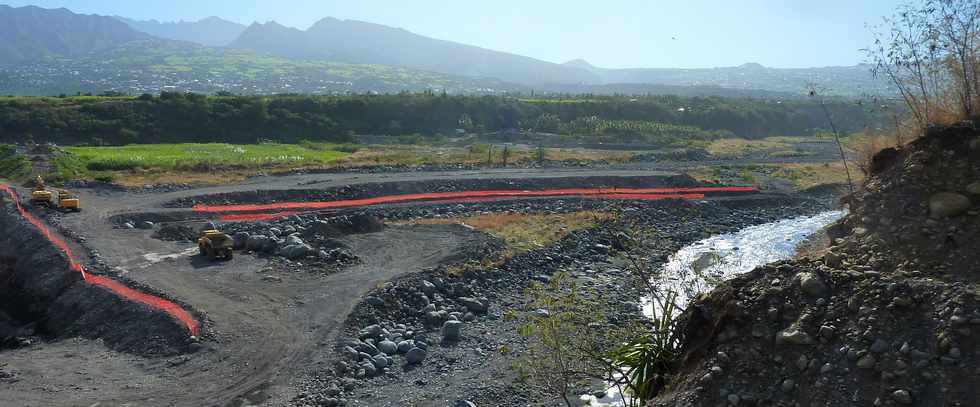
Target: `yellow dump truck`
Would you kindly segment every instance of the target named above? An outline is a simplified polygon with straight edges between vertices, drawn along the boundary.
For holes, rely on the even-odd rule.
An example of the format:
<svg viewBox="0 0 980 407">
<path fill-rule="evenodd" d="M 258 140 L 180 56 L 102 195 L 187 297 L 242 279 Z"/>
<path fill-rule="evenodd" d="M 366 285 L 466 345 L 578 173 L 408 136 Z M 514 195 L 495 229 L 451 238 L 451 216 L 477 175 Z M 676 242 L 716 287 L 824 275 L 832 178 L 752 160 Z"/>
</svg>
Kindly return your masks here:
<svg viewBox="0 0 980 407">
<path fill-rule="evenodd" d="M 233 259 L 233 239 L 226 234 L 215 229 L 203 230 L 198 241 L 199 250 L 201 255 L 205 256 L 209 259 L 214 260 L 219 258 L 229 260 Z"/>
<path fill-rule="evenodd" d="M 63 190 L 58 190 L 58 209 L 64 211 L 72 211 L 77 212 L 81 210 L 80 205 L 80 201 L 77 196 L 75 196 L 67 191 Z"/>
</svg>

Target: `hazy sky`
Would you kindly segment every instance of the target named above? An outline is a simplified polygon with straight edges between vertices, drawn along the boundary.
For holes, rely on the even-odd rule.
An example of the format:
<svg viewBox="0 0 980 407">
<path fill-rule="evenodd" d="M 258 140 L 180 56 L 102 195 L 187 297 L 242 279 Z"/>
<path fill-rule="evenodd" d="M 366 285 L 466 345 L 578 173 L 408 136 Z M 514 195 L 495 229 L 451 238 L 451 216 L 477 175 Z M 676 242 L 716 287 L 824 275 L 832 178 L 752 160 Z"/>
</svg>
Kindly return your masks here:
<svg viewBox="0 0 980 407">
<path fill-rule="evenodd" d="M 534 57 L 555 63 L 582 57 L 598 67 L 701 67 L 728 66 L 751 62 L 777 67 L 803 67 L 854 64 L 865 61 L 861 49 L 873 42 L 866 23 L 878 24 L 883 16 L 890 15 L 902 0 L 506 0 L 52 0 L 8 1 L 11 6 L 34 5 L 50 8 L 65 7 L 79 13 L 117 15 L 138 19 L 195 20 L 212 15 L 243 23 L 274 20 L 286 25 L 304 29 L 324 16 L 369 21 L 402 28 L 424 35 Z"/>
</svg>

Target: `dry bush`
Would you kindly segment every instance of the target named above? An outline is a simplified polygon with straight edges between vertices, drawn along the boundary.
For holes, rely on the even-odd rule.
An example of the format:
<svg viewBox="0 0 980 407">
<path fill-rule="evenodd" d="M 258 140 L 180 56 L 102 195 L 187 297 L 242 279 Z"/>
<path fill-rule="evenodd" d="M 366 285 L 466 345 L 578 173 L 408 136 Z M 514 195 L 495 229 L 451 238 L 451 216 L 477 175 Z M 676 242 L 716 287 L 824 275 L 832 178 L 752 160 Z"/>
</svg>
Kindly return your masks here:
<svg viewBox="0 0 980 407">
<path fill-rule="evenodd" d="M 871 166 L 874 156 L 883 149 L 893 147 L 901 147 L 899 140 L 904 139 L 900 136 L 895 136 L 902 134 L 901 130 L 893 132 L 892 134 L 887 134 L 866 130 L 863 135 L 852 140 L 848 144 L 848 148 L 854 153 L 855 157 L 854 162 L 863 174 L 870 175 Z"/>
<path fill-rule="evenodd" d="M 909 110 L 909 114 L 921 129 L 930 124 L 947 124 L 975 117 L 980 111 L 980 3 L 975 0 L 925 0 L 917 4 L 904 4 L 893 17 L 885 19 L 884 25 L 875 30 L 875 43 L 867 52 L 875 63 L 875 74 L 887 77 L 896 87 Z"/>
</svg>

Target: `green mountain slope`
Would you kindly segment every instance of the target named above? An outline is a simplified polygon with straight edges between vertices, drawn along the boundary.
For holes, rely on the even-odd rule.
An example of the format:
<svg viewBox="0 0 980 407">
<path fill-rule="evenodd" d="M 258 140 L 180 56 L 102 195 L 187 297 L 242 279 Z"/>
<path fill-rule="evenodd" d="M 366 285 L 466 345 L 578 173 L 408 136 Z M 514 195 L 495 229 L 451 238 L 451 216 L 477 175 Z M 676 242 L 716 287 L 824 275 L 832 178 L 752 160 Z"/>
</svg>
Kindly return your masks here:
<svg viewBox="0 0 980 407">
<path fill-rule="evenodd" d="M 66 9 L 47 9 L 31 6 L 16 8 L 0 4 L 0 65 L 11 65 L 53 56 L 73 56 L 113 47 L 130 41 L 149 38 L 146 34 L 135 31 L 125 24 L 109 17 L 76 14 Z"/>
<path fill-rule="evenodd" d="M 161 40 L 143 40 L 130 42 L 114 48 L 73 58 L 53 58 L 0 70 L 0 94 L 27 95 L 49 95 L 113 91 L 135 94 L 165 91 L 187 91 L 207 93 L 225 92 L 255 94 L 292 93 L 330 94 L 356 92 L 444 91 L 452 93 L 490 93 L 519 90 L 518 86 L 491 79 L 476 79 L 387 66 L 316 61 L 293 60 L 246 51 L 201 46 L 185 42 Z"/>
</svg>

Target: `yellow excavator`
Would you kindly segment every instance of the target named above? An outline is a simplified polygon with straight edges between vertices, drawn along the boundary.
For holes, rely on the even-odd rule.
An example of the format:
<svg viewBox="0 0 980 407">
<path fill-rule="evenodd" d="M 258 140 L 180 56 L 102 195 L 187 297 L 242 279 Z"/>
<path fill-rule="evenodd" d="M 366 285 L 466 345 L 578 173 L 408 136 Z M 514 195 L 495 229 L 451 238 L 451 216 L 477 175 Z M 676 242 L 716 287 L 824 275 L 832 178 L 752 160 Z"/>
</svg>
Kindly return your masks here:
<svg viewBox="0 0 980 407">
<path fill-rule="evenodd" d="M 39 174 L 35 181 L 31 197 L 31 204 L 35 206 L 42 206 L 50 208 L 55 208 L 64 211 L 73 211 L 77 212 L 81 210 L 80 205 L 80 201 L 78 197 L 65 190 L 57 190 L 57 205 L 54 201 L 54 194 L 46 188 L 43 178 Z"/>
<path fill-rule="evenodd" d="M 45 206 L 50 207 L 52 203 L 53 194 L 49 191 L 46 190 L 45 182 L 39 174 L 34 183 L 31 199 L 31 204 L 37 206 Z"/>
</svg>

